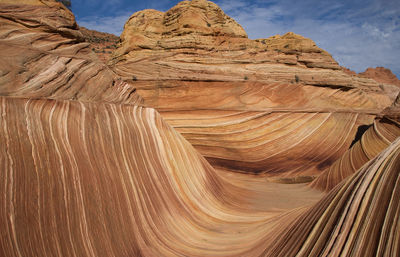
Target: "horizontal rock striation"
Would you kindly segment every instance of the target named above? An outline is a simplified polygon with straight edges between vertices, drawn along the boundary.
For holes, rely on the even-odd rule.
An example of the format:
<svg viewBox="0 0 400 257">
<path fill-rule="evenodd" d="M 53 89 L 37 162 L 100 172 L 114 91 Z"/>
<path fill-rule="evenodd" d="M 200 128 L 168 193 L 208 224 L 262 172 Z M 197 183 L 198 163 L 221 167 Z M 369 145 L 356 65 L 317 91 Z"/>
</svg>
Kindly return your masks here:
<svg viewBox="0 0 400 257">
<path fill-rule="evenodd" d="M 304 184 L 286 184 L 274 182 L 303 182 L 307 180 L 306 174 L 315 174 L 314 166 L 328 164 L 347 148 L 360 124 L 370 124 L 389 99 L 379 91 L 349 90 L 308 86 L 301 83 L 258 84 L 253 82 L 207 88 L 207 83 L 193 86 L 194 81 L 181 81 L 182 85 L 192 85 L 184 90 L 169 91 L 172 97 L 152 98 L 162 112 L 143 106 L 139 90 L 148 104 L 154 91 L 145 89 L 144 81 L 136 81 L 137 89 L 121 80 L 106 66 L 101 63 L 81 40 L 72 14 L 55 0 L 29 0 L 19 2 L 0 0 L 0 69 L 0 203 L 0 256 L 14 257 L 29 256 L 191 256 L 195 257 L 210 256 L 399 256 L 400 141 L 398 137 L 381 153 L 328 193 L 315 190 Z M 180 3 L 181 8 L 194 8 L 188 17 L 204 7 L 215 9 L 215 23 L 209 23 L 230 37 L 245 38 L 241 29 L 228 19 L 224 22 L 218 19 L 223 15 L 215 7 L 204 0 Z M 273 171 L 283 178 L 277 178 L 225 171 L 226 167 L 244 161 L 244 168 L 252 167 L 249 163 L 274 164 Z M 384 130 L 389 134 L 399 115 L 400 97 L 394 103 L 375 118 L 392 122 L 375 124 L 382 135 Z M 184 137 L 211 155 L 215 154 L 218 163 L 224 153 L 228 162 L 214 168 Z M 198 108 L 207 97 L 215 101 L 213 109 Z M 179 108 L 168 108 L 167 101 L 178 100 Z M 228 91 L 225 103 L 217 94 Z M 178 19 L 181 11 L 171 14 L 170 20 Z"/>
<path fill-rule="evenodd" d="M 146 10 L 133 14 L 125 25 L 118 48 L 109 63 L 111 68 L 125 80 L 133 84 L 148 106 L 155 108 L 216 167 L 245 172 L 254 172 L 280 176 L 285 170 L 285 176 L 314 176 L 331 164 L 346 151 L 355 137 L 358 126 L 371 124 L 374 116 L 392 104 L 398 92 L 387 91 L 374 80 L 348 75 L 327 52 L 321 49 L 311 40 L 292 33 L 274 36 L 266 39 L 249 40 L 242 28 L 213 3 L 205 0 L 193 0 L 180 3 L 166 12 Z"/>
</svg>

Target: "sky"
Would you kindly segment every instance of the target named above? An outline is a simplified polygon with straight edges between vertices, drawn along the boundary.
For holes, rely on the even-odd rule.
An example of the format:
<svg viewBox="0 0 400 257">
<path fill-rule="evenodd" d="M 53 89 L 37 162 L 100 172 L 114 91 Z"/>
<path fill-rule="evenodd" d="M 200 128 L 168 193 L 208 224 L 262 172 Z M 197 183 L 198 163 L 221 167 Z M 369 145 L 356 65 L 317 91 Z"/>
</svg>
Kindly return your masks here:
<svg viewBox="0 0 400 257">
<path fill-rule="evenodd" d="M 375 67 L 382 66 L 391 69 L 400 79 L 400 0 L 301 0 L 216 0 L 214 2 L 220 6 L 226 14 L 233 18 L 244 28 L 251 39 L 266 38 L 278 34 L 282 35 L 291 31 L 314 40 L 319 47 L 329 52 L 339 64 L 358 72 L 362 72 L 368 67 Z M 124 23 L 134 12 L 146 9 L 154 9 L 162 11 L 166 11 L 177 4 L 180 0 L 149 0 L 145 1 L 127 0 L 110 0 L 106 1 L 90 0 L 72 0 L 72 10 L 76 17 L 78 24 L 87 28 L 119 35 L 122 31 Z"/>
</svg>

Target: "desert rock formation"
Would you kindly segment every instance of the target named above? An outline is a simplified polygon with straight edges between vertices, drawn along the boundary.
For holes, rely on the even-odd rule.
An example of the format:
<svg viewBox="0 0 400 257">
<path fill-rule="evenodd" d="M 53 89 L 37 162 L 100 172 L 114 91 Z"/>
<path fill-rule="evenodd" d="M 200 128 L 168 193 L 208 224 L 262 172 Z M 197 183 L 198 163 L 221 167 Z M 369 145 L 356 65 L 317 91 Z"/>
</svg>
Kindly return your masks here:
<svg viewBox="0 0 400 257">
<path fill-rule="evenodd" d="M 400 81 L 392 72 L 392 71 L 383 67 L 377 67 L 375 68 L 367 68 L 364 72 L 360 73 L 360 75 L 365 77 L 370 78 L 382 83 L 387 84 L 391 84 L 400 87 Z"/>
<path fill-rule="evenodd" d="M 85 41 L 90 43 L 91 45 L 91 49 L 96 53 L 100 60 L 104 62 L 105 63 L 107 63 L 116 47 L 119 41 L 119 37 L 115 35 L 108 33 L 100 32 L 93 30 L 88 29 L 84 27 L 80 26 L 80 28 L 79 29 L 85 39 Z"/>
<path fill-rule="evenodd" d="M 316 178 L 311 184 L 312 187 L 322 190 L 329 191 L 343 180 L 356 172 L 369 161 L 374 158 L 385 149 L 400 136 L 400 112 L 397 100 L 392 106 L 385 109 L 381 115 L 375 119 L 372 125 L 360 127 L 358 132 L 360 136 L 359 140 L 355 141 L 351 148 L 343 154 L 341 158 L 331 165 Z M 400 99 L 400 93 L 399 95 L 397 99 Z"/>
<path fill-rule="evenodd" d="M 141 98 L 137 95 L 135 88 L 119 79 L 108 67 L 99 61 L 96 55 L 91 51 L 89 43 L 84 42 L 83 37 L 79 30 L 72 13 L 60 3 L 50 0 L 21 1 L 23 5 L 17 5 L 14 1 L 2 0 L 0 11 L 0 44 L 2 51 L 2 57 L 0 61 L 0 95 L 4 96 L 24 98 L 70 99 L 88 102 L 99 101 L 125 103 L 136 103 L 141 102 Z"/>
<path fill-rule="evenodd" d="M 390 97 L 369 79 L 347 77 L 341 69 L 318 65 L 324 62 L 334 64 L 327 53 L 306 63 L 320 63 L 312 68 L 303 63 L 285 64 L 279 62 L 279 58 L 267 63 L 253 63 L 247 50 L 237 48 L 214 53 L 209 49 L 148 49 L 136 48 L 114 58 L 112 67 L 119 75 L 99 60 L 84 40 L 71 12 L 55 0 L 30 0 L 20 1 L 0 0 L 0 196 L 0 256 L 16 257 L 27 256 L 127 256 L 247 256 L 399 256 L 400 138 L 394 139 L 394 126 L 399 119 L 400 96 Z M 340 182 L 330 191 L 317 190 L 304 183 L 323 172 L 348 149 L 360 125 L 370 124 L 375 121 L 378 133 L 390 142 L 385 149 L 346 179 Z M 244 30 L 212 3 L 204 1 L 186 1 L 171 10 L 168 19 L 190 25 L 197 24 L 189 17 L 212 17 L 193 32 L 195 38 L 207 45 L 207 40 L 225 37 L 229 44 L 221 44 L 221 48 L 238 47 L 233 42 L 245 42 L 249 45 L 265 44 L 247 39 Z M 310 85 L 299 79 L 310 72 L 321 79 L 328 73 L 353 82 L 349 85 Z M 282 56 L 302 56 L 304 49 L 316 49 L 309 40 L 288 33 L 293 53 L 278 53 Z M 143 42 L 161 36 L 157 19 L 145 20 L 135 14 L 144 25 L 136 30 L 143 34 Z M 260 79 L 249 78 L 243 81 L 230 76 L 241 71 L 248 75 L 251 69 L 260 69 Z M 367 131 L 353 146 L 367 142 L 374 144 L 369 138 L 375 136 Z M 184 69 L 196 79 L 186 80 L 181 77 Z M 292 83 L 287 79 L 299 70 L 299 78 Z M 269 46 L 279 50 L 281 37 L 275 37 L 276 43 Z M 248 172 L 273 173 L 268 176 L 255 176 Z M 143 11 L 160 18 L 164 16 L 154 11 Z M 167 41 L 181 38 L 166 33 Z M 265 50 L 265 56 L 273 55 L 277 50 Z M 207 71 L 219 79 L 207 80 Z M 166 23 L 174 34 L 176 25 Z M 266 74 L 281 73 L 269 80 Z M 244 173 L 229 172 L 240 168 Z M 160 75 L 174 78 L 162 80 Z M 222 66 L 211 65 L 218 60 Z M 124 51 L 123 40 L 119 51 Z M 310 56 L 318 54 L 310 50 Z"/>
<path fill-rule="evenodd" d="M 399 90 L 387 92 L 374 80 L 348 75 L 327 52 L 317 47 L 313 41 L 290 32 L 282 36 L 277 35 L 266 39 L 250 40 L 240 25 L 230 18 L 214 3 L 203 0 L 183 1 L 164 13 L 153 10 L 145 10 L 133 14 L 125 25 L 120 44 L 109 64 L 113 70 L 125 80 L 134 84 L 146 105 L 157 109 L 169 123 L 175 128 L 204 156 L 216 167 L 245 172 L 263 173 L 274 176 L 292 177 L 296 179 L 317 175 L 337 159 L 349 148 L 359 126 L 371 124 L 375 115 L 392 104 Z"/>
</svg>

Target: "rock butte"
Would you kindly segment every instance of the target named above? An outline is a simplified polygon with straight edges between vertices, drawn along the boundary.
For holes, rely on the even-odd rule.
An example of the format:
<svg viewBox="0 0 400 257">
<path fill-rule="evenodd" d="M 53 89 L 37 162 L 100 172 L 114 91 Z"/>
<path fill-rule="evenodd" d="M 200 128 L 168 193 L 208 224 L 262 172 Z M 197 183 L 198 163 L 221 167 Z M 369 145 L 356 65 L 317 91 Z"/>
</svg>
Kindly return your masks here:
<svg viewBox="0 0 400 257">
<path fill-rule="evenodd" d="M 310 179 L 318 174 L 345 153 L 354 139 L 358 127 L 372 123 L 374 117 L 393 102 L 399 91 L 395 85 L 382 85 L 371 79 L 347 74 L 327 52 L 317 47 L 313 41 L 290 32 L 282 36 L 278 35 L 266 39 L 250 40 L 241 26 L 228 16 L 214 3 L 201 0 L 183 1 L 165 13 L 154 10 L 146 10 L 135 13 L 126 22 L 119 46 L 109 64 L 116 73 L 135 86 L 147 105 L 156 108 L 168 123 L 184 136 L 214 167 L 244 172 L 261 173 L 286 181 Z"/>
<path fill-rule="evenodd" d="M 346 74 L 329 55 L 310 40 L 291 33 L 257 41 L 249 40 L 241 27 L 213 3 L 205 1 L 185 1 L 165 13 L 149 10 L 134 14 L 126 23 L 121 43 L 108 67 L 98 59 L 84 40 L 71 12 L 54 0 L 0 1 L 0 145 L 0 202 L 0 256 L 306 256 L 399 256 L 400 172 L 400 97 L 389 83 L 382 86 L 373 80 Z M 269 176 L 252 175 L 248 172 L 264 173 Z M 362 125 L 372 125 L 362 134 L 363 129 Z M 314 178 L 310 185 L 303 183 Z"/>
</svg>

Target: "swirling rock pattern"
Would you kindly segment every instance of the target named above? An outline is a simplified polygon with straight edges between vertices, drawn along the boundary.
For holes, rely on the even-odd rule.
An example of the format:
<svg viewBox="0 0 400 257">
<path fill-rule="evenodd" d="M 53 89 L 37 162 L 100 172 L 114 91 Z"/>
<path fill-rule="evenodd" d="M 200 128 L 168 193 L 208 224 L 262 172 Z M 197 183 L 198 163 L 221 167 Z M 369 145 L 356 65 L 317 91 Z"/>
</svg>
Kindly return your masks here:
<svg viewBox="0 0 400 257">
<path fill-rule="evenodd" d="M 227 94 L 227 100 L 221 104 L 215 95 L 214 109 L 196 108 L 200 101 L 179 102 L 180 108 L 168 108 L 168 98 L 149 97 L 156 91 L 146 88 L 143 81 L 135 83 L 140 90 L 121 80 L 95 57 L 81 38 L 72 14 L 59 3 L 52 0 L 26 0 L 22 1 L 0 0 L 0 65 L 0 202 L 0 256 L 14 257 L 31 256 L 255 256 L 399 256 L 400 139 L 396 139 L 380 154 L 327 194 L 303 184 L 282 184 L 270 177 L 225 171 L 236 157 L 245 169 L 251 162 L 276 165 L 270 173 L 279 173 L 282 177 L 302 174 L 315 174 L 313 166 L 338 158 L 359 125 L 371 123 L 377 113 L 389 100 L 381 91 L 316 87 L 298 83 L 240 83 Z M 230 20 L 226 23 L 217 20 L 209 26 L 232 37 L 246 39 L 240 27 Z M 230 161 L 215 169 L 179 132 L 210 155 L 215 153 L 220 162 L 222 152 Z M 399 116 L 400 97 L 394 105 L 382 113 L 394 126 Z M 153 108 L 144 107 L 138 91 L 162 111 L 162 116 Z M 183 82 L 170 92 L 172 100 L 182 99 L 178 88 L 192 82 Z M 204 7 L 204 0 L 181 3 L 183 9 L 192 4 Z M 196 85 L 181 94 L 198 97 Z M 309 47 L 309 43 L 295 38 L 294 46 Z M 338 131 L 341 127 L 340 139 L 335 141 L 330 134 Z M 390 126 L 383 124 L 379 129 L 393 134 Z M 225 16 L 211 5 L 217 18 Z M 288 97 L 293 89 L 298 97 Z M 210 94 L 201 94 L 200 99 L 206 99 Z M 230 87 L 222 83 L 220 91 Z M 290 147 L 278 146 L 294 142 Z M 309 157 L 309 166 L 302 166 Z M 252 159 L 243 165 L 243 158 Z M 350 102 L 352 98 L 358 99 L 359 103 Z M 222 145 L 224 150 L 214 151 Z"/>
<path fill-rule="evenodd" d="M 327 52 L 317 47 L 313 41 L 292 33 L 266 39 L 250 40 L 242 28 L 213 3 L 205 0 L 193 0 L 180 3 L 165 13 L 153 10 L 145 10 L 133 14 L 125 25 L 120 44 L 109 64 L 116 73 L 135 86 L 147 105 L 156 109 L 201 153 L 216 167 L 245 172 L 253 172 L 302 180 L 318 174 L 342 155 L 349 147 L 355 136 L 358 126 L 372 124 L 374 116 L 392 104 L 398 92 L 398 88 L 388 96 L 375 80 L 348 75 Z"/>
<path fill-rule="evenodd" d="M 265 252 L 265 256 L 396 256 L 400 254 L 399 242 L 400 188 L 400 139 L 397 139 L 379 155 L 365 165 L 347 181 L 337 186 L 319 202 L 298 218 L 282 237 L 274 243 L 272 247 Z"/>
<path fill-rule="evenodd" d="M 396 138 L 400 137 L 400 125 L 386 118 L 375 120 L 373 124 L 363 135 L 360 140 L 355 143 L 343 156 L 330 166 L 319 176 L 311 183 L 312 187 L 322 190 L 329 191 L 344 179 L 353 174 L 365 164 L 376 156 L 391 144 Z"/>
<path fill-rule="evenodd" d="M 321 113 L 312 112 L 308 113 L 284 110 L 271 112 L 231 111 L 209 111 L 161 112 L 166 121 L 185 137 L 192 145 L 216 167 L 245 172 L 262 173 L 271 176 L 288 177 L 310 180 L 312 175 L 317 175 L 345 152 L 354 136 L 354 132 L 360 124 L 371 122 L 372 115 L 368 116 L 351 113 L 333 113 L 329 112 Z"/>
<path fill-rule="evenodd" d="M 41 1 L 37 0 L 27 1 L 28 5 L 14 1 L 2 0 L 0 4 L 0 46 L 1 50 L 0 67 L 0 95 L 12 97 L 27 98 L 71 99 L 89 102 L 98 101 L 137 104 L 142 102 L 134 87 L 120 80 L 107 66 L 100 62 L 83 38 L 79 31 L 73 15 L 69 10 L 60 3 L 53 1 Z"/>
<path fill-rule="evenodd" d="M 2 236 L 0 253 L 4 256 L 175 256 L 185 255 L 197 256 L 240 253 L 250 246 L 259 243 L 250 237 L 243 241 L 242 233 L 263 235 L 270 225 L 267 221 L 277 212 L 250 211 L 247 195 L 252 193 L 221 181 L 211 167 L 182 137 L 167 125 L 153 109 L 126 105 L 98 104 L 85 104 L 73 101 L 35 100 L 25 100 L 1 98 L 0 108 L 2 129 L 0 139 L 6 147 L 0 149 L 2 210 L 0 215 Z"/>
</svg>

